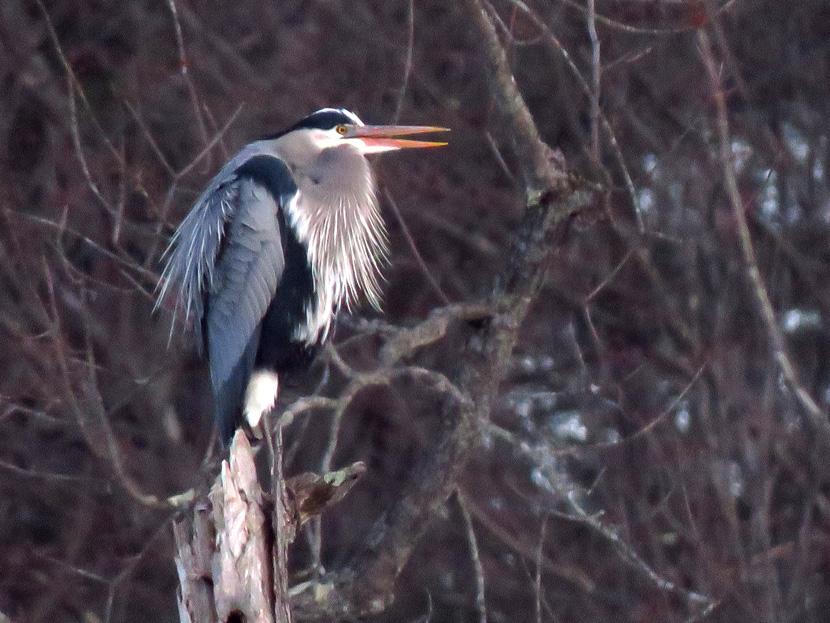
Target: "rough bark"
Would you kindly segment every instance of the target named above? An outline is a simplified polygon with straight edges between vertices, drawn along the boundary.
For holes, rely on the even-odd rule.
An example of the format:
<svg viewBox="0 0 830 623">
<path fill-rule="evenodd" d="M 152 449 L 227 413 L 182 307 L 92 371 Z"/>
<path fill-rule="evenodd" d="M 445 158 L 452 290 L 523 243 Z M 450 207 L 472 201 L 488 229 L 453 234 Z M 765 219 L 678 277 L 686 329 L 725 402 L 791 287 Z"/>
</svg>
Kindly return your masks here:
<svg viewBox="0 0 830 623">
<path fill-rule="evenodd" d="M 276 623 L 271 558 L 272 537 L 267 513 L 263 506 L 263 493 L 258 480 L 252 452 L 244 433 L 238 431 L 232 443 L 229 461 L 223 462 L 220 476 L 214 484 L 210 493 L 216 537 L 212 568 L 214 583 L 214 600 L 219 621 L 229 621 L 234 616 L 243 615 L 245 621 L 256 623 Z"/>
<path fill-rule="evenodd" d="M 365 470 L 362 462 L 325 475 L 303 474 L 287 480 L 283 478 L 281 435 L 276 436 L 271 470 L 273 499 L 265 494 L 258 478 L 252 449 L 244 433 L 238 430 L 232 442 L 228 460 L 224 461 L 208 496 L 174 521 L 173 527 L 177 553 L 175 561 L 179 579 L 178 604 L 180 623 L 206 623 L 240 621 L 251 623 L 288 623 L 291 619 L 288 598 L 287 548 L 303 523 L 341 499 Z"/>
<path fill-rule="evenodd" d="M 208 623 L 215 623 L 217 619 L 213 603 L 212 559 L 213 545 L 215 538 L 208 505 L 201 503 L 194 509 L 192 517 L 182 517 L 174 521 L 173 528 L 177 551 L 175 562 L 179 583 L 178 600 L 179 618 L 181 623 L 194 623 L 201 621 Z"/>
</svg>

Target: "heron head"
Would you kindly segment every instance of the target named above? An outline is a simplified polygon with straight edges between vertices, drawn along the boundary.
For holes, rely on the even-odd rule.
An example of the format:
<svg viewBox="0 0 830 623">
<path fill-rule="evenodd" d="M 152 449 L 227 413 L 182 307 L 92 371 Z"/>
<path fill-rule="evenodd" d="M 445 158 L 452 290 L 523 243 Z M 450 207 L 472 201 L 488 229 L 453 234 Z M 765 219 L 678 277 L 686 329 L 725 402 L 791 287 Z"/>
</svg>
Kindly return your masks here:
<svg viewBox="0 0 830 623">
<path fill-rule="evenodd" d="M 344 109 L 326 108 L 313 113 L 299 122 L 287 132 L 307 131 L 312 142 L 322 150 L 343 145 L 350 145 L 363 155 L 374 154 L 405 149 L 441 147 L 448 144 L 444 142 L 424 141 L 399 138 L 403 136 L 448 131 L 448 128 L 428 126 L 388 125 L 366 125 L 353 113 Z"/>
</svg>

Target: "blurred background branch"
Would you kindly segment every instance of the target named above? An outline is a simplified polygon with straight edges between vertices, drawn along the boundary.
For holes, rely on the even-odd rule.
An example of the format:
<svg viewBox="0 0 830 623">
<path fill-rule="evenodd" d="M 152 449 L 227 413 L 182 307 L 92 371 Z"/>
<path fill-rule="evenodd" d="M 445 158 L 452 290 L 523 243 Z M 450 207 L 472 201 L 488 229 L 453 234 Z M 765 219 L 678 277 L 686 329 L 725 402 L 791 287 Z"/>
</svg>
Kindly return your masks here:
<svg viewBox="0 0 830 623">
<path fill-rule="evenodd" d="M 325 468 L 363 464 L 366 470 L 331 511 L 300 526 L 289 551 L 288 588 L 297 618 L 361 617 L 371 621 L 822 621 L 830 600 L 826 559 L 830 506 L 825 434 L 830 381 L 830 126 L 830 50 L 826 3 L 729 0 L 464 0 L 350 0 L 214 3 L 201 0 L 129 4 L 23 0 L 0 5 L 0 340 L 0 471 L 0 610 L 12 621 L 178 621 L 171 513 L 208 488 L 218 464 L 206 373 L 180 326 L 171 335 L 167 311 L 150 316 L 160 251 L 218 163 L 239 147 L 325 105 L 344 105 L 371 122 L 436 123 L 453 128 L 450 148 L 427 159 L 403 158 L 378 163 L 393 250 L 382 317 L 363 309 L 340 321 L 334 339 L 303 386 L 287 388 L 282 405 L 286 480 L 326 487 Z"/>
</svg>

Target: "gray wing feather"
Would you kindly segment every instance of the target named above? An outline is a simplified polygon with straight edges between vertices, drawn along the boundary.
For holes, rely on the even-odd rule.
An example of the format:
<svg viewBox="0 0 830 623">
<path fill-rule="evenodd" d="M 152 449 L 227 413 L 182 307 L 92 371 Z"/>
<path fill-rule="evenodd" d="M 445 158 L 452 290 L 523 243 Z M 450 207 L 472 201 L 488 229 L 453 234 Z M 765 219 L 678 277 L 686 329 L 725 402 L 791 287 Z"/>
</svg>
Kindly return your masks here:
<svg viewBox="0 0 830 623">
<path fill-rule="evenodd" d="M 248 145 L 232 158 L 209 183 L 175 233 L 163 257 L 165 265 L 158 288 L 156 310 L 167 298 L 173 298 L 172 288 L 178 285 L 179 291 L 175 293 L 174 322 L 171 328 L 171 336 L 175 328 L 175 318 L 182 318 L 186 326 L 192 319 L 199 349 L 203 346 L 202 325 L 204 310 L 204 295 L 213 276 L 214 265 L 225 236 L 227 222 L 234 215 L 238 193 L 236 170 L 250 159 L 267 152 L 267 145 L 261 141 Z"/>
<path fill-rule="evenodd" d="M 284 260 L 275 199 L 261 186 L 250 179 L 239 180 L 235 214 L 228 224 L 225 245 L 213 268 L 209 288 L 206 324 L 209 361 L 214 388 L 218 388 L 229 379 L 233 370 L 257 329 L 271 302 L 284 268 Z"/>
<path fill-rule="evenodd" d="M 177 230 L 165 255 L 166 263 L 162 276 L 157 305 L 174 293 L 170 290 L 177 285 L 174 317 L 183 317 L 185 323 L 192 321 L 200 350 L 206 343 L 216 404 L 216 417 L 225 438 L 229 437 L 235 427 L 245 387 L 254 365 L 259 341 L 260 324 L 275 294 L 284 269 L 284 258 L 277 209 L 296 188 L 285 165 L 277 159 L 268 157 L 272 176 L 238 175 L 246 163 L 258 160 L 263 155 L 261 144 L 254 143 L 243 150 L 223 168 L 208 186 Z"/>
<path fill-rule="evenodd" d="M 192 319 L 198 348 L 203 348 L 202 322 L 204 315 L 204 295 L 208 286 L 214 279 L 215 262 L 222 244 L 228 219 L 232 216 L 238 193 L 238 184 L 230 180 L 224 184 L 209 188 L 199 199 L 176 231 L 165 253 L 166 264 L 161 277 L 156 308 L 171 295 L 170 288 L 178 286 L 179 290 L 175 297 L 174 319 L 171 328 L 171 336 L 175 328 L 175 319 L 181 318 L 186 326 Z"/>
</svg>

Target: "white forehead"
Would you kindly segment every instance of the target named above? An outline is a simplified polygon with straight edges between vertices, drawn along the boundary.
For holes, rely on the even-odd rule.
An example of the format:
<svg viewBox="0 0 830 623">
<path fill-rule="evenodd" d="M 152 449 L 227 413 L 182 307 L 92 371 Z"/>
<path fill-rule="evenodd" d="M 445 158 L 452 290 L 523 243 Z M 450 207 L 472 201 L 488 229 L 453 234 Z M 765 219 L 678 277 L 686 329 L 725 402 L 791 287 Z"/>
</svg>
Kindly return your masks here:
<svg viewBox="0 0 830 623">
<path fill-rule="evenodd" d="M 324 108 L 319 110 L 313 114 L 331 112 L 342 114 L 349 118 L 353 124 L 360 126 L 365 126 L 364 122 L 355 114 L 347 109 L 341 108 Z"/>
</svg>

